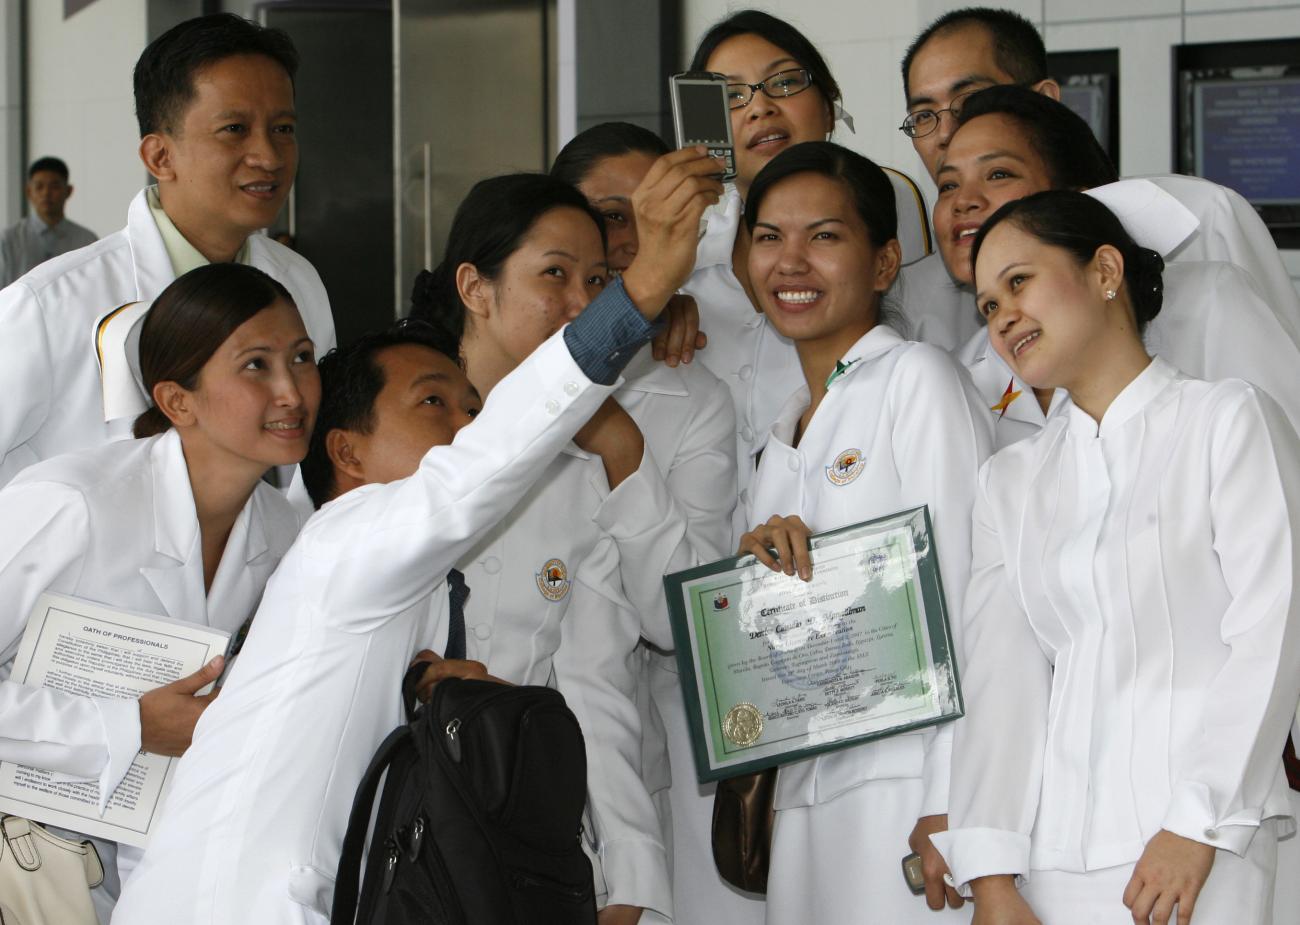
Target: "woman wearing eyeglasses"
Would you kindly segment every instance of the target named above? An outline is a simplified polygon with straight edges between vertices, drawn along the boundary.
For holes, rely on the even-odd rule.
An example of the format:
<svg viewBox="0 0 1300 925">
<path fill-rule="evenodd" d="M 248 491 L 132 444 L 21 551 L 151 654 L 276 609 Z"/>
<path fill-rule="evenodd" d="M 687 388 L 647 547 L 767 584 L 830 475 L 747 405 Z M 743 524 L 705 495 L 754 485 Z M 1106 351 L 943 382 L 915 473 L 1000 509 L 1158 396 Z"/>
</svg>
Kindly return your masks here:
<svg viewBox="0 0 1300 925">
<path fill-rule="evenodd" d="M 696 268 L 683 290 L 696 299 L 709 345 L 699 356 L 708 368 L 730 388 L 736 411 L 739 502 L 733 522 L 733 540 L 747 529 L 743 516 L 758 450 L 783 402 L 803 383 L 793 344 L 774 330 L 754 303 L 746 269 L 750 238 L 741 221 L 744 197 L 760 169 L 781 151 L 801 142 L 823 140 L 833 131 L 841 92 L 823 57 L 806 37 L 786 22 L 764 13 L 750 10 L 737 13 L 713 26 L 701 39 L 690 68 L 724 74 L 729 82 L 737 177 L 722 201 L 707 216 L 707 228 L 699 246 Z M 677 356 L 689 362 L 695 343 L 691 333 L 683 345 L 668 344 L 668 363 L 675 366 Z"/>
</svg>

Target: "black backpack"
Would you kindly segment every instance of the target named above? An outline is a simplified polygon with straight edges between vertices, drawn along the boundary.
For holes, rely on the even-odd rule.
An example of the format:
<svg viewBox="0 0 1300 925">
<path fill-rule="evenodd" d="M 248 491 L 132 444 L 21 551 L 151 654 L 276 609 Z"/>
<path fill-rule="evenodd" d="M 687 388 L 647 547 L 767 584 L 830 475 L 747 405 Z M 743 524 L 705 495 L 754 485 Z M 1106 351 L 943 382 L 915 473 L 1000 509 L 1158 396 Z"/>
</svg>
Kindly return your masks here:
<svg viewBox="0 0 1300 925">
<path fill-rule="evenodd" d="M 429 703 L 415 710 L 414 687 L 424 668 L 418 665 L 408 671 L 402 687 L 409 723 L 387 736 L 364 775 L 353 804 L 339 862 L 331 925 L 492 925 L 596 925 L 593 871 L 580 843 L 582 814 L 586 799 L 585 748 L 581 728 L 557 690 L 538 686 L 510 686 L 480 680 L 448 679 L 436 684 Z M 366 835 L 379 780 L 387 772 L 358 901 L 358 881 Z"/>
</svg>

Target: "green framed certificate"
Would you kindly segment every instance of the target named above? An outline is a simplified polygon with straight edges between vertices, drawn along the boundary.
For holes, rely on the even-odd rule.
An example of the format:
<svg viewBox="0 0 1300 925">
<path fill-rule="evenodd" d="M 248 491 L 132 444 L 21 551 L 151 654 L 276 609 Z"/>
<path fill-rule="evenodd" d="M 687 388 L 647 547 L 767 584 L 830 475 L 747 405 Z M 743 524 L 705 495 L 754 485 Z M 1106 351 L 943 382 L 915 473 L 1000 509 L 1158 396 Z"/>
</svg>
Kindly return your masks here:
<svg viewBox="0 0 1300 925">
<path fill-rule="evenodd" d="M 963 705 L 928 508 L 922 507 L 811 537 L 812 581 L 771 571 L 752 556 L 733 558 L 668 575 L 664 579 L 699 780 L 709 781 L 743 774 L 868 741 L 953 720 L 963 715 Z"/>
</svg>

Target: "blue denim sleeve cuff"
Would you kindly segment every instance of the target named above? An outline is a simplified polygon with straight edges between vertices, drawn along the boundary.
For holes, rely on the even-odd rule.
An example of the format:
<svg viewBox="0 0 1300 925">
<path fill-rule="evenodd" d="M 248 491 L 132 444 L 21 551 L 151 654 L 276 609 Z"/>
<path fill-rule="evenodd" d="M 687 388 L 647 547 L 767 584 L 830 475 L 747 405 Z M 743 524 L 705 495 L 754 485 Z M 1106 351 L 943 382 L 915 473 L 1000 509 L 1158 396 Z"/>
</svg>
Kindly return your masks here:
<svg viewBox="0 0 1300 925">
<path fill-rule="evenodd" d="M 626 294 L 621 279 L 614 279 L 564 331 L 565 342 L 574 360 L 591 381 L 603 385 L 614 385 L 622 370 L 635 354 L 652 336 L 657 327 L 645 318 Z"/>
</svg>

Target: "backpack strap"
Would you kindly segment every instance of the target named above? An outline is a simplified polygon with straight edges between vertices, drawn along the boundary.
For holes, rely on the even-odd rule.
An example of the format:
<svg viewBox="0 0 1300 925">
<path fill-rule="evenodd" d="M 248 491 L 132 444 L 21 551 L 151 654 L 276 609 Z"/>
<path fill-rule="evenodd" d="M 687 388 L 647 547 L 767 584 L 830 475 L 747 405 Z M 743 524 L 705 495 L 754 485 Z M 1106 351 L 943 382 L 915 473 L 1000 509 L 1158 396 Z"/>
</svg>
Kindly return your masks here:
<svg viewBox="0 0 1300 925">
<path fill-rule="evenodd" d="M 407 745 L 411 733 L 408 726 L 401 726 L 390 733 L 380 746 L 360 782 L 351 810 L 342 846 L 334 893 L 330 925 L 352 925 L 356 916 L 361 873 L 362 856 L 373 807 L 379 783 L 400 748 Z"/>
<path fill-rule="evenodd" d="M 419 704 L 416 692 L 417 685 L 431 662 L 415 662 L 407 670 L 402 680 L 401 689 L 402 700 L 408 722 L 414 721 Z"/>
</svg>

